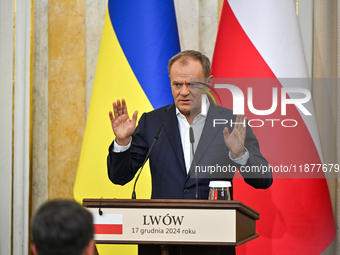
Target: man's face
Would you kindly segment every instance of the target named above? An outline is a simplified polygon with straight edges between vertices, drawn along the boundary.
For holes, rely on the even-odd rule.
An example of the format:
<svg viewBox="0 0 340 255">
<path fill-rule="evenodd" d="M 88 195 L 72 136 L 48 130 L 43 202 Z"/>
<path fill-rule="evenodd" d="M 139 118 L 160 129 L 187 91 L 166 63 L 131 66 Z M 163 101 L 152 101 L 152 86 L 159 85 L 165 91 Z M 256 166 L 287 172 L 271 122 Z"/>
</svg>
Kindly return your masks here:
<svg viewBox="0 0 340 255">
<path fill-rule="evenodd" d="M 202 66 L 200 62 L 191 58 L 186 58 L 186 60 L 183 64 L 182 59 L 180 59 L 174 62 L 170 70 L 170 78 L 172 93 L 174 100 L 176 106 L 183 115 L 189 120 L 191 110 L 192 120 L 201 110 L 201 95 L 203 91 L 196 88 L 190 87 L 190 78 L 204 78 L 204 74 Z"/>
</svg>

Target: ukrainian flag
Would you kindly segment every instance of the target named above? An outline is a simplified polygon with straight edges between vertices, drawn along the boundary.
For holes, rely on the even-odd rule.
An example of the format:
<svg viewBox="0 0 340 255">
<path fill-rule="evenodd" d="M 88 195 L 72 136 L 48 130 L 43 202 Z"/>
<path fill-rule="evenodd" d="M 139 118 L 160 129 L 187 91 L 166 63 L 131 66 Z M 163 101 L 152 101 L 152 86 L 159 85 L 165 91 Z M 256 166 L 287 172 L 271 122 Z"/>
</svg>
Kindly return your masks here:
<svg viewBox="0 0 340 255">
<path fill-rule="evenodd" d="M 104 25 L 96 73 L 78 169 L 74 189 L 74 197 L 80 204 L 84 198 L 112 198 L 123 199 L 130 198 L 134 180 L 125 186 L 118 186 L 111 183 L 107 174 L 106 159 L 108 152 L 108 147 L 114 138 L 108 113 L 112 108 L 112 102 L 125 97 L 130 115 L 137 109 L 140 117 L 143 112 L 147 112 L 159 107 L 173 102 L 167 68 L 168 61 L 174 55 L 180 51 L 179 41 L 173 0 L 147 0 L 141 1 L 123 0 L 109 0 Z M 136 254 L 137 250 L 136 246 L 118 245 L 99 245 L 98 249 L 100 254 Z M 139 180 L 136 191 L 139 198 L 150 198 L 151 188 L 150 172 L 145 169 Z"/>
</svg>

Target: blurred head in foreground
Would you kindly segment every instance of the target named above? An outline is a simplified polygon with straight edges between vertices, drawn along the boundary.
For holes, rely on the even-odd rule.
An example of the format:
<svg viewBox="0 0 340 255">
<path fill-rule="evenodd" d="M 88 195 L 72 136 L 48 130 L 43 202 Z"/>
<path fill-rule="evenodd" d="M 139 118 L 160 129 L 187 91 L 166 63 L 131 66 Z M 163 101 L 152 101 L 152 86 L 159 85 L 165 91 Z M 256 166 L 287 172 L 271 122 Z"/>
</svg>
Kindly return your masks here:
<svg viewBox="0 0 340 255">
<path fill-rule="evenodd" d="M 31 225 L 32 239 L 31 250 L 34 255 L 90 255 L 94 254 L 95 248 L 95 243 L 93 239 L 94 234 L 93 219 L 92 214 L 77 203 L 73 201 L 63 200 L 55 200 L 44 203 L 33 216 Z"/>
</svg>

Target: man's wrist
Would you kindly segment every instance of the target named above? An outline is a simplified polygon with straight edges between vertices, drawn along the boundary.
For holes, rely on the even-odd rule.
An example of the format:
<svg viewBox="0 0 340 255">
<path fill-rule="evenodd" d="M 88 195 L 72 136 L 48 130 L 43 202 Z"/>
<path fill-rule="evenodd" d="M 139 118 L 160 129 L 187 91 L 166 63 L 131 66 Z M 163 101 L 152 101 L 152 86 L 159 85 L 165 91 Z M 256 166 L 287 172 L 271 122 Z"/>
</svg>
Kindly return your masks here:
<svg viewBox="0 0 340 255">
<path fill-rule="evenodd" d="M 244 147 L 241 154 L 236 156 L 235 157 L 231 151 L 230 152 L 230 158 L 232 159 L 236 159 L 242 157 L 244 154 L 245 156 L 245 154 L 248 150 Z"/>
<path fill-rule="evenodd" d="M 129 145 L 129 144 L 131 140 L 131 135 L 130 137 L 122 139 L 117 139 L 117 136 L 115 140 L 117 144 L 117 145 L 121 146 L 125 146 Z"/>
</svg>

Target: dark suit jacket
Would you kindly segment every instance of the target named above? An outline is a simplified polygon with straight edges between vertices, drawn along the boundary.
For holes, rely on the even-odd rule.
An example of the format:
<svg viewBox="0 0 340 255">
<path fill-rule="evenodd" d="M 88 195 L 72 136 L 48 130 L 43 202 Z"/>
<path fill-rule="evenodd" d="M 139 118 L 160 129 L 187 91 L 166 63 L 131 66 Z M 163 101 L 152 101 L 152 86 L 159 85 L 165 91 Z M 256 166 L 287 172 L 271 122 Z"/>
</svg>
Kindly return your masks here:
<svg viewBox="0 0 340 255">
<path fill-rule="evenodd" d="M 110 179 L 113 183 L 123 185 L 132 180 L 134 176 L 142 164 L 153 141 L 156 132 L 161 123 L 165 124 L 163 130 L 159 138 L 155 144 L 149 158 L 152 181 L 152 194 L 151 198 L 158 199 L 195 199 L 195 194 L 196 186 L 195 178 L 191 178 L 186 171 L 185 164 L 176 114 L 176 106 L 173 104 L 155 110 L 151 112 L 143 114 L 133 135 L 131 147 L 127 151 L 120 153 L 113 153 L 113 142 L 109 148 L 109 154 L 107 158 L 108 174 Z M 230 127 L 230 119 L 236 120 L 231 110 L 210 103 L 209 110 L 203 131 L 195 153 L 196 166 L 233 166 L 240 167 L 229 158 L 228 154 L 229 150 L 225 143 L 223 136 L 223 130 L 225 126 L 228 126 L 230 132 L 234 129 Z M 254 166 L 269 165 L 260 152 L 258 142 L 250 127 L 247 125 L 247 131 L 245 145 L 249 152 L 249 158 L 246 165 Z M 224 173 L 220 175 L 203 174 L 199 173 L 199 193 L 200 199 L 207 199 L 209 191 L 209 181 L 216 179 L 220 180 L 223 179 L 232 181 L 234 173 Z M 271 173 L 264 174 L 243 173 L 246 182 L 256 188 L 268 188 L 272 182 L 272 177 Z M 213 128 L 213 119 L 227 119 L 229 123 L 225 125 L 218 125 Z M 190 171 L 193 172 L 193 165 Z"/>
</svg>

